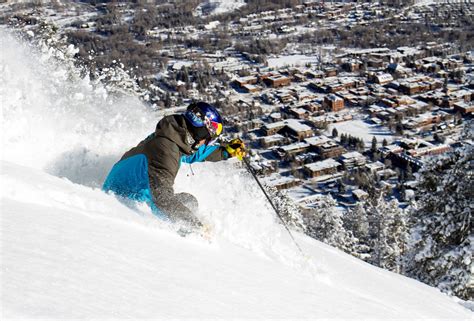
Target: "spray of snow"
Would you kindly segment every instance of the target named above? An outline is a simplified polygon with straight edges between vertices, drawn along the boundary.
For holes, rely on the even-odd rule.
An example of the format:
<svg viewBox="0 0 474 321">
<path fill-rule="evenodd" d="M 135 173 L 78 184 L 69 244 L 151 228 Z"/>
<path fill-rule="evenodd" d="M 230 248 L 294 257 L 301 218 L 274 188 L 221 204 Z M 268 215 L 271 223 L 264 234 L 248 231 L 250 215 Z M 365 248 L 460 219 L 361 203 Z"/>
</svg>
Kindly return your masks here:
<svg viewBox="0 0 474 321">
<path fill-rule="evenodd" d="M 98 186 L 106 171 L 124 148 L 135 143 L 139 137 L 153 129 L 153 125 L 156 121 L 156 116 L 151 113 L 134 97 L 123 97 L 119 99 L 109 96 L 103 86 L 93 83 L 87 78 L 80 78 L 78 73 L 57 59 L 57 50 L 45 47 L 39 49 L 18 41 L 3 29 L 1 33 L 2 53 L 0 57 L 0 73 L 2 105 L 1 121 L 3 129 L 2 143 L 3 147 L 3 159 L 13 161 L 22 165 L 42 169 L 59 176 L 64 176 L 75 182 L 94 186 Z"/>
</svg>

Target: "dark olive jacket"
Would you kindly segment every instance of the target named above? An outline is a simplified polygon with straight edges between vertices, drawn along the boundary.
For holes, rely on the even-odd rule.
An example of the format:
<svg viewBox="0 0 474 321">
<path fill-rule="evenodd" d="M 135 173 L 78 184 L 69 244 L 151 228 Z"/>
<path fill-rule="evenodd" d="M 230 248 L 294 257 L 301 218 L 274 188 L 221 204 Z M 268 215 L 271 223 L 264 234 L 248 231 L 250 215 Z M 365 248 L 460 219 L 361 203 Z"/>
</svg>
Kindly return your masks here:
<svg viewBox="0 0 474 321">
<path fill-rule="evenodd" d="M 158 123 L 155 132 L 141 142 L 122 156 L 121 160 L 140 154 L 144 154 L 148 162 L 148 172 L 150 187 L 154 201 L 158 208 L 166 214 L 171 219 L 190 221 L 196 223 L 193 214 L 175 196 L 173 187 L 175 179 L 182 161 L 187 162 L 204 161 L 218 161 L 227 159 L 227 153 L 223 147 L 219 146 L 212 146 L 205 155 L 205 159 L 200 159 L 192 157 L 195 152 L 192 147 L 195 142 L 189 131 L 187 123 L 182 115 L 177 114 L 163 117 Z"/>
</svg>

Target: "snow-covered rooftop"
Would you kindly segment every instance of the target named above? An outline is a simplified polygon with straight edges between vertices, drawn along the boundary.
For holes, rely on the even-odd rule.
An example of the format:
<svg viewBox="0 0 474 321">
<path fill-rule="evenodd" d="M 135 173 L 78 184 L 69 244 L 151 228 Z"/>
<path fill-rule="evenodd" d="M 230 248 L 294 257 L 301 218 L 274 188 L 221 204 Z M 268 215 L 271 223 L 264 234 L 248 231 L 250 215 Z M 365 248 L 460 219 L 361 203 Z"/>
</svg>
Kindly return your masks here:
<svg viewBox="0 0 474 321">
<path fill-rule="evenodd" d="M 341 165 L 341 163 L 331 158 L 325 160 L 316 162 L 314 163 L 306 164 L 305 167 L 309 169 L 311 171 L 320 171 L 326 169 L 337 167 Z"/>
<path fill-rule="evenodd" d="M 298 132 L 303 131 L 309 131 L 312 129 L 308 125 L 304 124 L 300 121 L 295 119 L 286 119 L 286 120 L 265 124 L 266 128 L 270 129 L 287 126 L 293 130 Z"/>
</svg>

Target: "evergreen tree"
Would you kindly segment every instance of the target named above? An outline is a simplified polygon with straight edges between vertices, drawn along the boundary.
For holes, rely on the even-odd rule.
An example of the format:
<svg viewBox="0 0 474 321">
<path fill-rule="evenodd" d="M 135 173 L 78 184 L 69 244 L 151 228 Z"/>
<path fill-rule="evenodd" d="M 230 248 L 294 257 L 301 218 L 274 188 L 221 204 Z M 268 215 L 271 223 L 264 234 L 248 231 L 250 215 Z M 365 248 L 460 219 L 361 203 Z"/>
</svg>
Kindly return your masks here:
<svg viewBox="0 0 474 321">
<path fill-rule="evenodd" d="M 358 202 L 354 208 L 347 212 L 347 213 L 344 217 L 344 225 L 348 231 L 352 232 L 353 235 L 356 239 L 356 244 L 353 253 L 355 256 L 367 261 L 371 259 L 370 248 L 369 223 L 367 213 L 364 206 L 364 203 Z"/>
<path fill-rule="evenodd" d="M 362 152 L 362 150 L 363 152 L 365 148 L 365 144 L 363 140 L 364 139 L 359 138 L 356 138 L 356 146 L 357 150 Z"/>
<path fill-rule="evenodd" d="M 351 147 L 355 145 L 355 137 L 354 137 L 351 135 L 349 135 L 348 138 L 348 143 L 349 147 Z"/>
<path fill-rule="evenodd" d="M 409 180 L 413 179 L 414 175 L 413 177 L 413 169 L 411 164 L 409 163 L 408 162 L 406 169 L 406 179 Z"/>
<path fill-rule="evenodd" d="M 335 127 L 332 131 L 332 136 L 333 138 L 337 138 L 338 136 L 338 132 L 336 128 Z"/>
<path fill-rule="evenodd" d="M 375 136 L 374 135 L 371 143 L 371 149 L 372 153 L 375 153 L 377 150 L 377 140 Z"/>
<path fill-rule="evenodd" d="M 412 233 L 412 242 L 409 275 L 431 285 L 436 286 L 446 293 L 455 295 L 464 299 L 472 298 L 473 294 L 472 286 L 468 286 L 471 279 L 473 266 L 472 257 L 474 250 L 474 230 L 472 220 L 472 201 L 474 194 L 473 174 L 474 166 L 473 158 L 474 148 L 469 145 L 463 149 L 432 161 L 423 169 L 418 187 L 417 201 L 412 211 L 413 220 Z"/>
<path fill-rule="evenodd" d="M 338 248 L 348 253 L 353 254 L 357 240 L 353 237 L 352 233 L 347 231 L 344 227 L 342 218 L 343 216 L 342 212 L 336 208 L 337 203 L 335 201 L 331 196 L 325 196 L 312 212 L 304 216 L 304 220 L 306 228 L 306 234 L 327 244 Z"/>
<path fill-rule="evenodd" d="M 347 135 L 343 133 L 342 135 L 341 133 L 340 140 L 341 145 L 345 146 L 347 143 Z"/>
<path fill-rule="evenodd" d="M 305 226 L 300 209 L 295 203 L 288 195 L 286 192 L 279 190 L 275 187 L 265 186 L 265 188 L 268 194 L 279 213 L 287 225 L 289 227 L 296 230 L 303 231 L 305 230 Z"/>
<path fill-rule="evenodd" d="M 172 105 L 171 96 L 169 92 L 167 90 L 164 101 L 165 108 L 170 108 Z"/>
<path fill-rule="evenodd" d="M 374 189 L 366 202 L 362 204 L 351 213 L 352 226 L 354 235 L 360 240 L 361 244 L 369 247 L 371 255 L 367 257 L 367 261 L 373 264 L 388 270 L 399 273 L 403 272 L 404 261 L 404 257 L 408 236 L 408 231 L 406 217 L 396 200 L 386 201 L 382 192 Z"/>
<path fill-rule="evenodd" d="M 395 128 L 396 134 L 401 135 L 405 134 L 404 133 L 404 128 L 402 124 L 401 123 L 397 123 L 399 124 L 396 124 Z"/>
<path fill-rule="evenodd" d="M 397 273 L 402 273 L 404 270 L 404 259 L 408 238 L 408 229 L 406 216 L 404 212 L 399 206 L 399 202 L 395 199 L 388 202 L 384 201 L 380 203 L 378 209 L 382 214 L 378 223 L 379 225 L 379 234 L 375 248 L 374 254 L 374 258 L 377 258 L 378 266 Z"/>
</svg>

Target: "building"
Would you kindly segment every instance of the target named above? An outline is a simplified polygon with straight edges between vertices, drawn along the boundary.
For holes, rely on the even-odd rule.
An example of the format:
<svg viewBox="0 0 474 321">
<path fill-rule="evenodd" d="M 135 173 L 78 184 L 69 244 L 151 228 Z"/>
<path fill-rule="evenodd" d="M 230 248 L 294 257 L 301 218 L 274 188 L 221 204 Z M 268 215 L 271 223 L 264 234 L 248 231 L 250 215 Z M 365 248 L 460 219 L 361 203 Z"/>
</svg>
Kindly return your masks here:
<svg viewBox="0 0 474 321">
<path fill-rule="evenodd" d="M 382 59 L 379 59 L 374 57 L 367 60 L 367 65 L 368 67 L 379 68 L 384 68 L 386 64 Z"/>
<path fill-rule="evenodd" d="M 304 142 L 299 142 L 287 145 L 286 145 L 279 147 L 276 151 L 281 158 L 286 158 L 299 155 L 300 154 L 307 152 L 310 146 L 308 143 Z"/>
<path fill-rule="evenodd" d="M 310 137 L 314 135 L 312 128 L 307 125 L 303 124 L 301 121 L 294 119 L 289 119 L 282 121 L 285 123 L 285 127 L 282 130 L 282 134 L 287 134 L 299 140 L 302 140 L 308 137 Z"/>
<path fill-rule="evenodd" d="M 297 88 L 293 89 L 292 88 L 292 93 L 295 98 L 299 101 L 301 102 L 304 101 L 311 101 L 317 98 L 317 95 L 316 95 L 311 91 L 304 88 Z"/>
<path fill-rule="evenodd" d="M 333 67 L 327 67 L 325 68 L 324 69 L 325 77 L 332 77 L 337 76 L 337 68 Z"/>
<path fill-rule="evenodd" d="M 308 88 L 309 88 L 317 92 L 326 92 L 326 88 L 325 83 L 319 80 L 317 81 L 313 81 L 308 84 Z"/>
<path fill-rule="evenodd" d="M 288 114 L 295 118 L 300 119 L 308 119 L 311 113 L 307 110 L 303 108 L 299 107 L 301 108 L 289 108 L 287 112 L 288 112 Z"/>
<path fill-rule="evenodd" d="M 317 151 L 320 156 L 322 159 L 333 158 L 337 158 L 341 156 L 346 150 L 335 142 L 331 140 L 317 147 Z"/>
<path fill-rule="evenodd" d="M 297 200 L 297 203 L 302 212 L 302 215 L 307 214 L 311 211 L 323 201 L 324 195 L 320 194 L 312 194 L 301 198 Z"/>
<path fill-rule="evenodd" d="M 286 104 L 296 100 L 297 99 L 293 96 L 291 91 L 287 90 L 283 90 L 275 93 L 274 96 L 278 99 L 284 104 Z"/>
<path fill-rule="evenodd" d="M 244 92 L 250 93 L 254 93 L 260 91 L 261 89 L 260 87 L 250 84 L 246 84 L 242 86 L 241 87 Z"/>
<path fill-rule="evenodd" d="M 301 180 L 293 177 L 284 177 L 278 174 L 274 174 L 274 175 L 264 178 L 264 181 L 265 185 L 269 186 L 274 187 L 279 190 L 286 189 L 300 185 L 302 182 Z"/>
<path fill-rule="evenodd" d="M 284 76 L 280 74 L 276 74 L 278 75 L 273 75 L 268 77 L 264 79 L 264 82 L 269 86 L 273 88 L 281 87 L 290 85 L 291 83 L 291 79 L 288 77 Z"/>
<path fill-rule="evenodd" d="M 331 158 L 325 160 L 316 162 L 315 163 L 307 164 L 303 168 L 306 174 L 310 177 L 316 177 L 324 175 L 335 174 L 338 170 L 338 168 L 341 164 L 337 161 Z"/>
<path fill-rule="evenodd" d="M 377 84 L 384 85 L 389 83 L 393 81 L 394 80 L 392 75 L 387 73 L 381 73 L 383 74 L 378 74 L 374 76 L 374 80 Z"/>
<path fill-rule="evenodd" d="M 335 82 L 330 82 L 326 84 L 323 88 L 324 92 L 331 93 L 336 93 L 345 90 L 346 88 L 343 83 L 342 83 L 338 81 L 333 81 Z"/>
<path fill-rule="evenodd" d="M 395 101 L 391 99 L 387 98 L 384 98 L 379 102 L 386 106 L 392 108 L 399 106 L 397 105 L 399 104 Z"/>
<path fill-rule="evenodd" d="M 311 145 L 312 149 L 316 151 L 318 150 L 318 147 L 326 143 L 330 142 L 330 141 L 335 143 L 332 139 L 326 136 L 322 135 L 320 136 L 315 136 L 307 138 L 304 141 Z"/>
<path fill-rule="evenodd" d="M 404 150 L 404 148 L 398 145 L 394 144 L 392 144 L 385 146 L 381 147 L 378 149 L 382 154 L 385 157 L 390 154 L 398 154 L 403 152 Z"/>
<path fill-rule="evenodd" d="M 263 126 L 262 129 L 265 135 L 268 136 L 274 135 L 278 133 L 278 131 L 285 127 L 285 123 L 282 121 L 277 121 L 273 123 L 268 123 Z"/>
<path fill-rule="evenodd" d="M 385 169 L 385 165 L 381 162 L 380 161 L 376 161 L 376 162 L 365 164 L 364 168 L 371 173 L 374 174 L 380 171 Z"/>
<path fill-rule="evenodd" d="M 340 159 L 343 165 L 344 169 L 349 170 L 358 167 L 364 166 L 366 163 L 366 157 L 361 154 L 361 153 L 355 151 L 353 152 L 346 153 L 341 155 Z"/>
<path fill-rule="evenodd" d="M 419 84 L 415 82 L 414 83 L 404 82 L 405 83 L 401 83 L 399 87 L 399 91 L 405 94 L 409 95 L 413 95 L 417 93 L 422 92 L 422 90 Z"/>
<path fill-rule="evenodd" d="M 418 128 L 418 129 L 434 125 L 439 123 L 443 120 L 440 114 L 430 113 L 426 113 L 424 114 L 418 115 L 418 116 L 407 121 L 404 125 L 407 129 L 413 129 Z"/>
<path fill-rule="evenodd" d="M 324 78 L 325 75 L 323 71 L 318 71 L 309 70 L 305 71 L 304 75 L 309 78 Z"/>
<path fill-rule="evenodd" d="M 441 145 L 427 146 L 415 149 L 408 150 L 407 153 L 409 155 L 415 157 L 429 156 L 443 154 L 450 151 L 451 149 L 452 148 L 448 145 L 443 145 L 445 144 Z"/>
<path fill-rule="evenodd" d="M 360 60 L 352 59 L 345 59 L 342 64 L 342 68 L 346 71 L 351 72 L 355 72 L 361 69 L 361 68 L 363 64 Z"/>
<path fill-rule="evenodd" d="M 245 85 L 252 85 L 257 84 L 258 80 L 257 76 L 245 76 L 247 77 L 242 77 L 235 79 L 234 78 L 234 83 L 237 85 L 242 88 Z"/>
<path fill-rule="evenodd" d="M 286 138 L 283 136 L 279 134 L 275 134 L 275 135 L 266 136 L 262 137 L 259 139 L 260 145 L 264 148 L 269 148 L 275 146 L 280 146 L 285 143 Z"/>
<path fill-rule="evenodd" d="M 352 191 L 353 198 L 354 197 L 356 200 L 361 201 L 366 200 L 369 196 L 370 195 L 366 192 L 360 189 L 356 189 Z"/>
<path fill-rule="evenodd" d="M 453 107 L 454 109 L 454 111 L 459 112 L 464 115 L 471 114 L 474 112 L 474 104 L 469 104 L 463 101 L 459 101 L 461 102 L 454 103 Z"/>
<path fill-rule="evenodd" d="M 306 103 L 300 104 L 294 107 L 301 108 L 302 108 L 306 110 L 312 114 L 321 110 L 322 108 L 322 106 L 321 105 L 317 103 L 312 102 L 310 103 Z"/>
<path fill-rule="evenodd" d="M 309 137 L 313 136 L 314 134 L 313 130 L 309 126 L 304 124 L 300 121 L 296 119 L 289 119 L 269 124 L 265 124 L 262 128 L 266 136 L 275 135 L 273 134 L 279 133 L 283 135 L 287 135 L 292 136 L 299 140 Z"/>
<path fill-rule="evenodd" d="M 324 104 L 325 108 L 331 111 L 336 112 L 341 110 L 344 109 L 344 99 L 338 96 L 334 95 L 330 94 L 332 95 L 327 95 L 324 99 L 323 106 Z"/>
<path fill-rule="evenodd" d="M 293 79 L 297 82 L 302 82 L 306 81 L 306 77 L 303 74 L 297 73 L 293 75 Z"/>
</svg>

